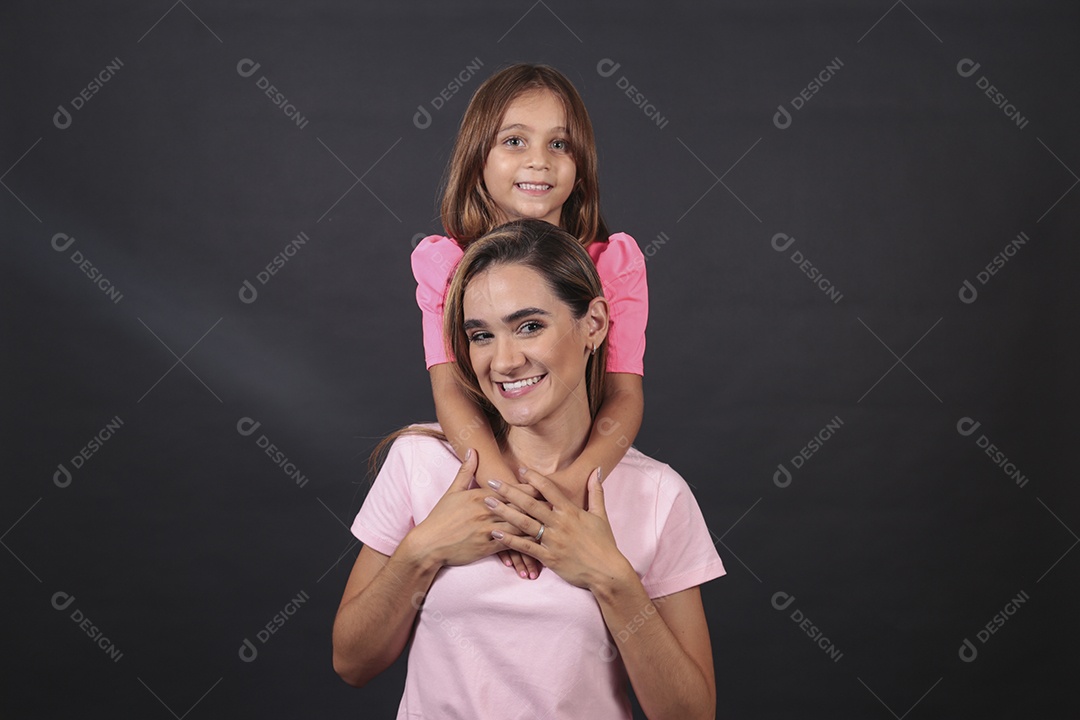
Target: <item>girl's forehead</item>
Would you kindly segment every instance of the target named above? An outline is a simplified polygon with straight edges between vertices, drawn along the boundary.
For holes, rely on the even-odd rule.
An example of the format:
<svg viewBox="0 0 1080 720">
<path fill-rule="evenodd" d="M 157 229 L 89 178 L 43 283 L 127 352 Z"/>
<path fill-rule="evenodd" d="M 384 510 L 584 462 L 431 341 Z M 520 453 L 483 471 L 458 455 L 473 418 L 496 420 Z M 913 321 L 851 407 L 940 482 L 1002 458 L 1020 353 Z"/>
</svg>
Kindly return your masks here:
<svg viewBox="0 0 1080 720">
<path fill-rule="evenodd" d="M 565 124 L 567 112 L 563 99 L 548 88 L 529 88 L 514 96 L 507 105 L 503 114 L 504 123 L 508 115 L 522 113 L 551 112 L 561 117 L 560 124 Z"/>
</svg>

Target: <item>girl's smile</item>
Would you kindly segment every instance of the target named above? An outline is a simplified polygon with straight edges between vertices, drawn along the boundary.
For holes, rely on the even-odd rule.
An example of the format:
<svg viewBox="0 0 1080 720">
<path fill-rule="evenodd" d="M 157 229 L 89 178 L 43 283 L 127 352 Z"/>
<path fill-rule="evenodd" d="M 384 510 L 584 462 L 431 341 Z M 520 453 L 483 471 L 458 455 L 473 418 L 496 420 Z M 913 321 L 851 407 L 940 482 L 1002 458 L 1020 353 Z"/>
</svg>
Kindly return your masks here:
<svg viewBox="0 0 1080 720">
<path fill-rule="evenodd" d="M 577 182 L 576 167 L 569 141 L 565 112 L 559 99 L 550 90 L 524 92 L 508 106 L 484 166 L 483 182 L 500 215 L 500 222 L 524 218 L 542 219 L 560 226 L 562 209 Z"/>
</svg>

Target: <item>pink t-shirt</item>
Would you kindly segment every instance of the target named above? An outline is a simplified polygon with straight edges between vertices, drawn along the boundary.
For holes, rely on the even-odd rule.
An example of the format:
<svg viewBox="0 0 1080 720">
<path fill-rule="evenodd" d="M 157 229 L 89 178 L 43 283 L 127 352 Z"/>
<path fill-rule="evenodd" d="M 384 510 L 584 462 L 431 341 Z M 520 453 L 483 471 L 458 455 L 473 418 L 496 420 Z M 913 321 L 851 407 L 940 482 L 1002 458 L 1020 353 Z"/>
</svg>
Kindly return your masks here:
<svg viewBox="0 0 1080 720">
<path fill-rule="evenodd" d="M 607 371 L 643 375 L 643 360 L 648 312 L 648 296 L 645 259 L 635 240 L 626 233 L 615 233 L 605 242 L 593 242 L 586 248 L 597 268 L 605 296 L 609 304 L 611 325 L 609 329 Z M 423 336 L 427 368 L 450 361 L 443 339 L 443 312 L 446 289 L 453 272 L 463 255 L 463 250 L 454 240 L 443 236 L 434 235 L 424 238 L 412 252 L 412 269 L 417 282 L 417 301 L 423 316 Z"/>
<path fill-rule="evenodd" d="M 568 584 L 548 568 L 535 581 L 522 580 L 493 555 L 465 566 L 440 569 L 419 611 L 408 661 L 406 683 L 397 718 L 506 718 L 585 718 L 595 720 L 631 717 L 625 669 L 593 594 Z M 631 449 L 604 481 L 605 506 L 617 545 L 636 570 L 649 596 L 656 598 L 694 587 L 726 573 L 700 510 L 686 482 L 668 466 Z M 450 446 L 427 436 L 407 435 L 396 440 L 352 527 L 353 534 L 372 549 L 390 556 L 409 531 L 429 515 L 461 465 Z"/>
</svg>

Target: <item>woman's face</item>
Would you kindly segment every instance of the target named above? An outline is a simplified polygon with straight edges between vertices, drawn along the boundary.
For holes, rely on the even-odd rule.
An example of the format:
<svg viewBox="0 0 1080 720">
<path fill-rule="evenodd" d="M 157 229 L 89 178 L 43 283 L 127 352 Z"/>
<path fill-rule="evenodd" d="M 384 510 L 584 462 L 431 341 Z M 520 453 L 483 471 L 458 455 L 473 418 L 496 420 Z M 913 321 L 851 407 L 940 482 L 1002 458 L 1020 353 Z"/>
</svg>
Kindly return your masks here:
<svg viewBox="0 0 1080 720">
<path fill-rule="evenodd" d="M 553 293 L 541 275 L 532 269 L 521 265 L 500 265 L 480 273 L 469 282 L 463 297 L 464 329 L 469 342 L 470 360 L 481 390 L 510 426 L 532 426 L 546 420 L 567 421 L 582 412 L 589 418 L 588 397 L 585 376 L 586 365 L 594 335 L 590 335 L 590 312 L 580 320 L 573 318 L 569 307 Z"/>
</svg>

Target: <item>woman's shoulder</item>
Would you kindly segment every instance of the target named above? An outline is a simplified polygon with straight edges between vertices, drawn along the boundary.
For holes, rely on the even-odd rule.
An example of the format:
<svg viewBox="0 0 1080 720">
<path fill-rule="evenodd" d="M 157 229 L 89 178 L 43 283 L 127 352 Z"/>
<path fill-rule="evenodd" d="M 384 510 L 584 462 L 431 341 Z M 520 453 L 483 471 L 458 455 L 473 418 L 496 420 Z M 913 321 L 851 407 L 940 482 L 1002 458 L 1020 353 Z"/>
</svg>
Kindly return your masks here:
<svg viewBox="0 0 1080 720">
<path fill-rule="evenodd" d="M 387 452 L 387 461 L 393 459 L 404 463 L 443 461 L 452 458 L 456 463 L 456 456 L 452 447 L 446 439 L 439 423 L 416 423 L 398 430 Z"/>
<path fill-rule="evenodd" d="M 652 527 L 658 538 L 669 525 L 670 518 L 676 518 L 676 524 L 700 514 L 697 500 L 688 482 L 668 464 L 648 456 L 631 447 L 620 463 L 604 482 L 605 502 L 611 518 L 618 517 L 621 523 L 633 522 L 639 527 Z"/>
<path fill-rule="evenodd" d="M 668 464 L 644 454 L 634 447 L 630 447 L 614 472 L 624 476 L 641 487 L 651 488 L 661 493 L 670 493 L 675 494 L 690 487 L 683 477 Z"/>
<path fill-rule="evenodd" d="M 414 423 L 404 427 L 398 431 L 398 435 L 394 441 L 393 446 L 430 448 L 441 447 L 451 447 L 446 439 L 441 427 L 436 421 L 429 423 Z"/>
</svg>

